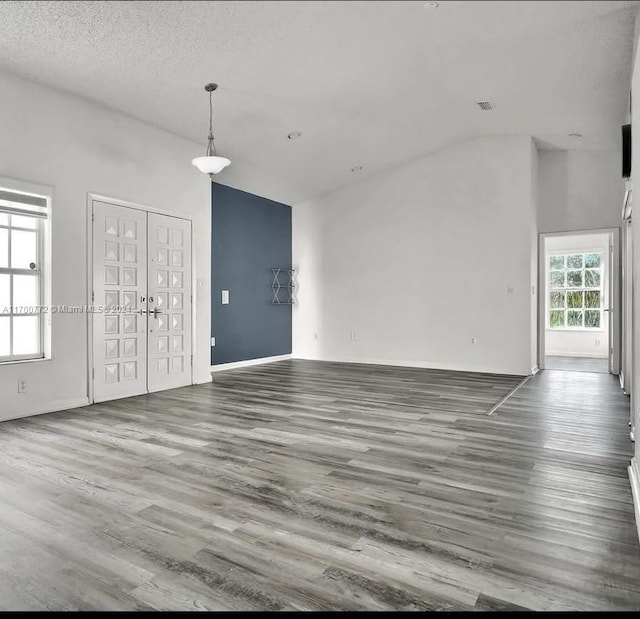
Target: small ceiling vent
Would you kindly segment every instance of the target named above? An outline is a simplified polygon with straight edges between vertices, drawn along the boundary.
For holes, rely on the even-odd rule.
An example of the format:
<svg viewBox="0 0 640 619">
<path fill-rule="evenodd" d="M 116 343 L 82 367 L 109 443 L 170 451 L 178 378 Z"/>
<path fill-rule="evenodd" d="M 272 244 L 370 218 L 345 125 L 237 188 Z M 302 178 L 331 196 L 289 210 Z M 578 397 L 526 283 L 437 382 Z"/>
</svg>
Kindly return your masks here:
<svg viewBox="0 0 640 619">
<path fill-rule="evenodd" d="M 477 101 L 476 104 L 481 110 L 486 111 L 491 111 L 495 109 L 495 105 L 492 102 L 488 101 Z"/>
</svg>

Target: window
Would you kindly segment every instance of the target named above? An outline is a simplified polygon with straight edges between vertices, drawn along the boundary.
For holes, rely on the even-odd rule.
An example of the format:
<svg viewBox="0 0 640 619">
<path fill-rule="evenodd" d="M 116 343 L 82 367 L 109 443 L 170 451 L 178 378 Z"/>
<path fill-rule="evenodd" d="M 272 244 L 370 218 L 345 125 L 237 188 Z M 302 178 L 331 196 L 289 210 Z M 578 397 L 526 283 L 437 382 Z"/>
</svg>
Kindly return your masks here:
<svg viewBox="0 0 640 619">
<path fill-rule="evenodd" d="M 590 253 L 553 255 L 549 257 L 549 270 L 548 325 L 550 329 L 601 329 L 603 324 L 602 252 L 592 252 Z"/>
<path fill-rule="evenodd" d="M 47 223 L 48 201 L 46 197 L 27 194 L 11 190 L 0 189 L 0 362 L 44 358 L 44 280 L 45 232 Z"/>
</svg>

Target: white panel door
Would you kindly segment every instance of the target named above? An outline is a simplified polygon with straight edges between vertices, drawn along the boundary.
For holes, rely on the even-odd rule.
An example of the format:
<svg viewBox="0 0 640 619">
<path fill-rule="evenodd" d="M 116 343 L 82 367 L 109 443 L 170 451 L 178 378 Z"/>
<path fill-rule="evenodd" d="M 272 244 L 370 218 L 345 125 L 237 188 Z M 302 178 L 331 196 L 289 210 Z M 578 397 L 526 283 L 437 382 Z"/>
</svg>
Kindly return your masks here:
<svg viewBox="0 0 640 619">
<path fill-rule="evenodd" d="M 191 221 L 149 212 L 148 217 L 148 375 L 148 391 L 153 392 L 192 384 L 192 367 L 191 332 L 192 328 L 191 235 Z"/>
<path fill-rule="evenodd" d="M 98 202 L 93 202 L 93 305 L 98 310 L 93 313 L 93 367 L 94 401 L 98 402 L 141 394 L 147 392 L 147 330 L 146 301 L 147 279 L 147 217 L 145 212 L 135 209 Z"/>
</svg>

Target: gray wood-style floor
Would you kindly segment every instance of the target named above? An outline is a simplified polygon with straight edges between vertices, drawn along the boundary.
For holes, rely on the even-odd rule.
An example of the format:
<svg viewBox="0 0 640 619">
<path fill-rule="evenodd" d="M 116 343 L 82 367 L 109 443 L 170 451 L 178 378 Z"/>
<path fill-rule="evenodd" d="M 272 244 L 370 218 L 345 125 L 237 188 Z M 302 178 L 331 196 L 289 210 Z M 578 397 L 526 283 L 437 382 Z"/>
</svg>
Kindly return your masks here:
<svg viewBox="0 0 640 619">
<path fill-rule="evenodd" d="M 611 375 L 546 370 L 529 380 L 489 417 L 486 413 L 519 383 L 521 378 L 305 361 L 286 361 L 259 367 L 216 374 L 213 383 L 0 424 L 0 608 L 12 610 L 223 609 L 345 609 L 352 610 L 511 609 L 564 610 L 640 609 L 640 554 L 626 469 L 632 450 L 627 427 L 629 403 Z"/>
<path fill-rule="evenodd" d="M 609 373 L 609 362 L 607 358 L 596 358 L 578 357 L 556 356 L 549 355 L 545 357 L 545 369 L 565 370 L 586 372 Z"/>
</svg>

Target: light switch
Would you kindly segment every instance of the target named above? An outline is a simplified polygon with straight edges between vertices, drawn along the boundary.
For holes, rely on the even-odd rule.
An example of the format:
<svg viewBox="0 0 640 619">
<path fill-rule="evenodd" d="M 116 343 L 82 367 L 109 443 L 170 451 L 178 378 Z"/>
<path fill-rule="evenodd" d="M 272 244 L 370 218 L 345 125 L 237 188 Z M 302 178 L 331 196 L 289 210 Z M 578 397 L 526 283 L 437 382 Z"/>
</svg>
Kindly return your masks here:
<svg viewBox="0 0 640 619">
<path fill-rule="evenodd" d="M 222 304 L 229 304 L 229 290 L 222 290 Z"/>
</svg>

